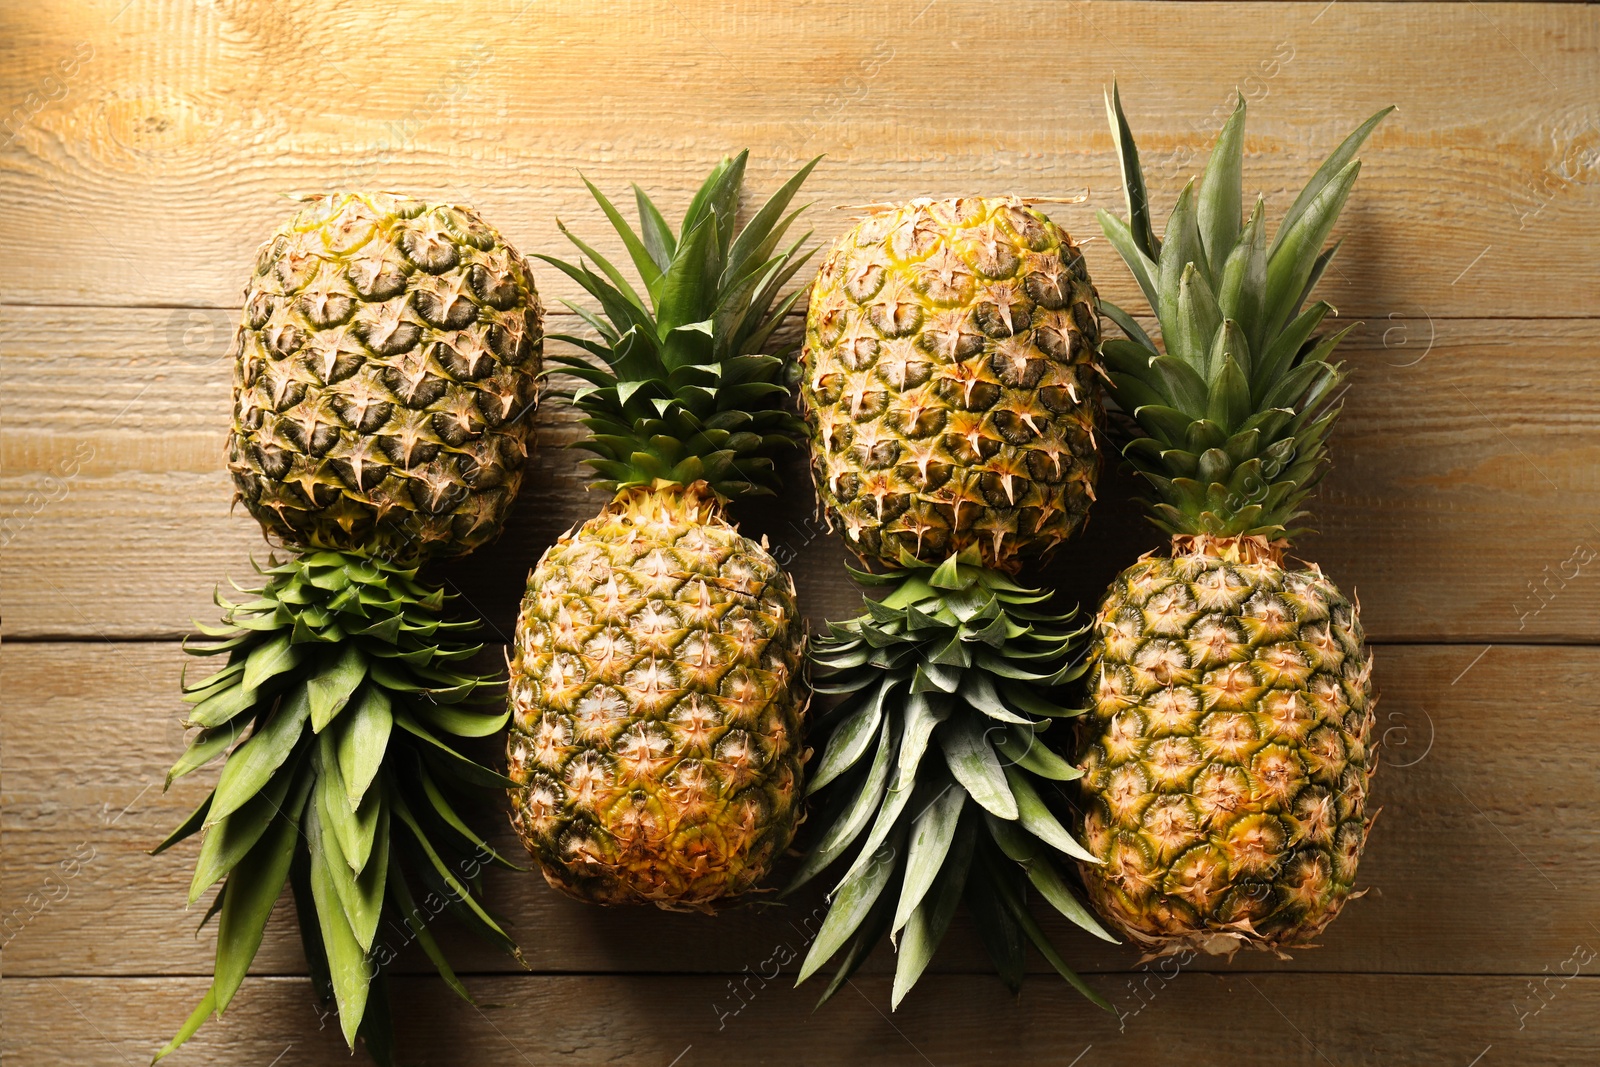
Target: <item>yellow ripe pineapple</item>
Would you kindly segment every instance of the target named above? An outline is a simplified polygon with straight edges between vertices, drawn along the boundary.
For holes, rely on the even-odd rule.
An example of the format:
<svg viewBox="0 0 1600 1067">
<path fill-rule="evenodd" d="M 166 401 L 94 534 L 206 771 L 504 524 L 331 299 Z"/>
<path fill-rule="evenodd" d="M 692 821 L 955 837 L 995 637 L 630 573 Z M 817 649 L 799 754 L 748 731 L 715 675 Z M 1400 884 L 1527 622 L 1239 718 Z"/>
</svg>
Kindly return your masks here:
<svg viewBox="0 0 1600 1067">
<path fill-rule="evenodd" d="M 268 532 L 287 543 L 341 551 L 356 548 L 402 560 L 472 551 L 497 535 L 519 487 L 528 448 L 543 343 L 542 312 L 525 260 L 468 207 L 428 203 L 386 192 L 340 192 L 312 198 L 262 246 L 245 295 L 235 379 L 235 420 L 227 458 L 239 497 Z"/>
<path fill-rule="evenodd" d="M 813 470 L 819 494 L 856 553 L 894 561 L 904 554 L 931 565 L 975 547 L 983 564 L 1014 573 L 1025 561 L 1045 557 L 1084 522 L 1101 465 L 1094 438 L 1102 415 L 1095 377 L 1099 328 L 1093 288 L 1077 245 L 1047 218 L 1018 198 L 922 199 L 871 214 L 837 242 L 818 272 L 808 315 L 800 395 L 814 435 Z"/>
<path fill-rule="evenodd" d="M 637 190 L 643 235 L 636 235 L 599 191 L 589 186 L 626 244 L 648 292 L 648 305 L 610 264 L 573 237 L 607 277 L 551 259 L 601 301 L 609 322 L 588 315 L 601 340 L 569 338 L 601 363 L 563 356 L 565 368 L 583 384 L 567 395 L 585 415 L 591 462 L 615 497 L 602 513 L 561 538 L 533 569 L 518 624 L 509 692 L 513 721 L 508 750 L 516 830 L 552 885 L 582 900 L 702 908 L 755 887 L 793 836 L 800 810 L 801 728 L 809 694 L 803 670 L 806 638 L 791 581 L 764 546 L 741 535 L 723 512 L 729 498 L 773 491 L 777 473 L 767 451 L 798 436 L 799 422 L 784 410 L 783 350 L 770 347 L 771 334 L 800 294 L 776 296 L 810 254 L 799 254 L 805 236 L 782 248 L 777 244 L 795 215 L 787 206 L 816 161 L 802 169 L 742 229 L 734 222 L 746 158 L 743 153 L 712 171 L 675 238 L 645 195 Z"/>
<path fill-rule="evenodd" d="M 473 791 L 504 788 L 506 778 L 454 751 L 451 739 L 496 735 L 506 724 L 498 679 L 463 666 L 483 647 L 470 639 L 478 620 L 451 617 L 450 597 L 421 570 L 434 558 L 466 554 L 497 536 L 516 495 L 527 451 L 542 359 L 541 306 L 526 264 L 516 250 L 468 206 L 429 203 L 387 192 L 343 191 L 312 197 L 262 246 L 248 282 L 234 356 L 234 423 L 226 454 L 237 494 L 268 535 L 285 545 L 238 604 L 216 597 L 225 621 L 185 648 L 193 656 L 225 656 L 225 666 L 183 689 L 193 736 L 166 784 L 222 758 L 225 766 L 212 793 L 155 851 L 201 836 L 189 904 L 219 885 L 208 913 L 219 916 L 213 983 L 157 1061 L 177 1050 L 209 1019 L 234 1003 L 285 885 L 292 891 L 317 999 L 333 1002 L 343 1036 L 385 1066 L 396 1061 L 385 977 L 397 954 L 388 932 L 410 927 L 455 993 L 470 999 L 426 927 L 439 910 L 418 908 L 425 887 L 449 883 L 442 907 L 514 955 L 517 946 L 480 904 L 476 870 L 488 862 L 509 867 L 454 809 Z"/>
<path fill-rule="evenodd" d="M 1081 929 L 1111 941 L 1063 877 L 1062 864 L 1093 858 L 1064 827 L 1064 784 L 1080 774 L 1044 740 L 1053 719 L 1073 716 L 1063 688 L 1080 676 L 1085 626 L 1046 608 L 1050 593 L 1021 584 L 1014 575 L 1052 552 L 1083 524 L 1100 467 L 1097 435 L 1101 412 L 1096 292 L 1073 239 L 1019 198 L 973 198 L 913 201 L 870 216 L 839 241 L 819 272 L 808 315 L 801 387 L 819 495 L 854 551 L 884 572 L 851 574 L 873 593 L 859 617 L 831 625 L 813 654 L 824 673 L 817 691 L 840 695 L 807 788 L 829 797 L 791 890 L 840 862 L 827 916 L 800 970 L 802 981 L 837 956 L 839 963 L 821 998 L 835 994 L 886 934 L 897 947 L 891 1006 L 897 1007 L 921 978 L 960 905 L 967 908 L 1003 982 L 1019 989 L 1029 944 L 1090 1001 L 1109 1006 L 1067 966 L 1030 910 L 1033 893 Z"/>
<path fill-rule="evenodd" d="M 1183 190 L 1160 242 L 1154 236 L 1138 157 L 1117 97 L 1107 99 L 1130 205 L 1130 222 L 1099 215 L 1106 234 L 1140 282 L 1162 328 L 1160 348 L 1125 311 L 1101 302 L 1128 338 L 1104 342 L 1112 396 L 1142 430 L 1123 453 L 1149 483 L 1152 520 L 1172 537 L 1170 556 L 1144 558 L 1120 575 L 1099 607 L 1091 656 L 1091 711 L 1080 726 L 1085 843 L 1099 863 L 1080 865 L 1091 900 L 1108 923 L 1154 954 L 1308 945 L 1349 899 L 1370 822 L 1365 799 L 1375 760 L 1369 746 L 1373 715 L 1371 664 L 1355 605 L 1314 565 L 1289 567 L 1284 558 L 1308 493 L 1327 468 L 1326 441 L 1339 410 L 1334 394 L 1344 370 L 1328 360 L 1345 331 L 1322 339 L 1312 336 L 1332 308 L 1305 301 L 1338 246 L 1321 251 L 1360 169 L 1353 155 L 1386 111 L 1370 118 L 1325 161 L 1267 244 L 1261 202 L 1242 223 L 1243 101 L 1223 129 L 1199 188 Z"/>
</svg>

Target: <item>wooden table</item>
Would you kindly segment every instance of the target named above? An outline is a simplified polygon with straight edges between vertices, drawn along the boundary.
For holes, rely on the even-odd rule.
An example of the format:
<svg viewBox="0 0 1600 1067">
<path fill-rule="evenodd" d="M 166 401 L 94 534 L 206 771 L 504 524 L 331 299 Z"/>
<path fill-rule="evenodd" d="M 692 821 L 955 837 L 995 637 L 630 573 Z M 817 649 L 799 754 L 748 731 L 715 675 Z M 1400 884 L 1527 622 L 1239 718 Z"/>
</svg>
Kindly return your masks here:
<svg viewBox="0 0 1600 1067">
<path fill-rule="evenodd" d="M 159 787 L 182 742 L 178 642 L 192 617 L 212 619 L 211 587 L 265 552 L 254 522 L 230 509 L 221 452 L 229 411 L 227 343 L 254 247 L 290 209 L 280 194 L 358 183 L 473 203 L 525 251 L 567 252 L 556 218 L 593 237 L 605 230 L 576 173 L 617 194 L 635 180 L 678 208 L 716 156 L 749 145 L 753 190 L 763 194 L 807 156 L 828 153 L 809 186 L 818 238 L 838 236 L 853 205 L 933 193 L 1090 194 L 1051 213 L 1083 238 L 1095 232 L 1091 209 L 1120 201 L 1100 89 L 1118 76 L 1164 213 L 1240 89 L 1252 103 L 1246 178 L 1281 211 L 1315 163 L 1364 116 L 1392 101 L 1401 109 L 1372 138 L 1325 296 L 1360 325 L 1345 351 L 1354 372 L 1314 535 L 1299 548 L 1360 597 L 1378 657 L 1381 810 L 1354 902 L 1314 951 L 1162 969 L 1058 927 L 1058 942 L 1119 1009 L 1105 1016 L 1043 972 L 1010 998 L 960 923 L 909 1003 L 890 1016 L 886 954 L 822 1012 L 767 964 L 816 902 L 707 917 L 588 908 L 559 898 L 531 874 L 493 879 L 489 897 L 515 923 L 531 972 L 470 942 L 454 946 L 479 1005 L 463 1004 L 409 957 L 395 986 L 407 1061 L 430 1064 L 978 1063 L 1131 1064 L 1580 1064 L 1600 1061 L 1600 170 L 1600 10 L 1576 4 L 1332 3 L 748 2 L 724 6 L 536 0 L 427 5 L 113 1 L 8 6 L 0 16 L 0 138 L 4 559 L 3 1054 L 17 1066 L 146 1063 L 206 988 L 212 943 L 182 906 L 193 853 L 144 855 L 209 787 L 204 774 Z M 169 1062 L 267 1066 L 349 1063 L 336 1027 L 315 1008 L 289 914 L 278 914 L 236 1007 Z M 540 456 L 505 538 L 445 575 L 506 634 L 526 568 L 561 529 L 600 506 L 582 487 L 571 420 L 553 405 L 540 415 Z M 808 494 L 744 511 L 747 526 L 800 553 L 795 572 L 813 622 L 852 611 L 837 540 L 811 525 Z M 1153 541 L 1112 476 L 1090 531 L 1049 576 L 1069 597 L 1088 598 Z M 1087 248 L 1102 294 L 1134 308 L 1133 286 L 1103 238 Z M 548 305 L 580 294 L 547 268 L 537 276 Z"/>
</svg>

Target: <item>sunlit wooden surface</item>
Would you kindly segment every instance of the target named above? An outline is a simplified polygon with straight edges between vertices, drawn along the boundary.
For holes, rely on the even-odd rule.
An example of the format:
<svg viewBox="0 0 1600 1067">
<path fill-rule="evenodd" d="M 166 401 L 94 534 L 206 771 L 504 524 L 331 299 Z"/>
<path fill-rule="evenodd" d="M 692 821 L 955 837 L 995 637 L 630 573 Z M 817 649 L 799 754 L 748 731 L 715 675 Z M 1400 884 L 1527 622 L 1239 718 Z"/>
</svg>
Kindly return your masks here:
<svg viewBox="0 0 1600 1067">
<path fill-rule="evenodd" d="M 909 1003 L 889 1016 L 886 953 L 824 1010 L 773 970 L 818 900 L 709 917 L 588 908 L 557 897 L 533 874 L 491 880 L 491 900 L 515 922 L 531 971 L 462 939 L 454 947 L 479 1006 L 464 1005 L 408 957 L 395 995 L 408 1064 L 992 1063 L 1115 1064 L 1573 1064 L 1600 1062 L 1600 287 L 1600 10 L 1588 4 L 879 2 L 344 4 L 114 0 L 0 8 L 0 487 L 0 596 L 5 612 L 0 767 L 1 1056 L 18 1065 L 147 1063 L 205 989 L 212 945 L 182 906 L 192 853 L 144 855 L 205 793 L 201 774 L 162 795 L 161 777 L 182 746 L 178 642 L 192 617 L 210 618 L 212 586 L 266 552 L 254 522 L 230 509 L 221 453 L 228 419 L 228 340 L 253 249 L 290 208 L 281 194 L 359 183 L 472 203 L 525 252 L 565 252 L 555 219 L 594 236 L 604 231 L 577 171 L 614 193 L 634 180 L 678 208 L 717 156 L 748 145 L 758 194 L 815 153 L 828 156 L 808 186 L 819 241 L 844 231 L 850 205 L 937 193 L 1089 195 L 1050 212 L 1082 239 L 1120 198 L 1099 92 L 1117 76 L 1164 213 L 1240 89 L 1251 103 L 1246 178 L 1281 209 L 1325 151 L 1380 105 L 1400 105 L 1372 139 L 1324 295 L 1359 326 L 1345 352 L 1354 372 L 1314 535 L 1298 548 L 1359 596 L 1376 648 L 1384 758 L 1373 793 L 1382 808 L 1353 902 L 1315 951 L 1159 968 L 1055 926 L 1061 944 L 1119 1010 L 1101 1014 L 1044 972 L 1011 999 L 961 921 Z M 171 1064 L 318 1065 L 350 1062 L 332 1020 L 318 1017 L 288 912 L 277 916 L 235 1009 L 203 1030 Z M 577 428 L 553 406 L 540 414 L 540 452 L 509 530 L 498 544 L 442 572 L 505 636 L 525 569 L 560 531 L 599 507 L 568 449 Z M 739 517 L 789 551 L 813 622 L 853 610 L 839 549 L 802 494 Z M 1113 474 L 1088 532 L 1047 577 L 1081 601 L 1154 542 Z M 1134 287 L 1103 239 L 1086 248 L 1101 293 L 1137 309 Z M 547 305 L 580 295 L 548 269 L 537 277 Z"/>
</svg>

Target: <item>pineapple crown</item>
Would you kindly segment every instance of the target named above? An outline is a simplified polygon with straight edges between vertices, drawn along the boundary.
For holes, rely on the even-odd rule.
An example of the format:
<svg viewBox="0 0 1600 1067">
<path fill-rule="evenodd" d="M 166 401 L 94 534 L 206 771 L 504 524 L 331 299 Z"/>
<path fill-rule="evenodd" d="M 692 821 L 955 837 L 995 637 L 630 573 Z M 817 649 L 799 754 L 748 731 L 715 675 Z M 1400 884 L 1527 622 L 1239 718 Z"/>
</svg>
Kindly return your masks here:
<svg viewBox="0 0 1600 1067">
<path fill-rule="evenodd" d="M 1138 153 L 1114 85 L 1106 102 L 1128 205 L 1128 221 L 1099 211 L 1102 229 L 1136 278 L 1159 323 L 1164 352 L 1128 313 L 1104 300 L 1100 307 L 1127 335 L 1102 344 L 1113 397 L 1144 433 L 1126 444 L 1123 456 L 1153 486 L 1152 522 L 1173 536 L 1252 537 L 1285 542 L 1305 531 L 1290 525 L 1307 514 L 1300 506 L 1327 469 L 1326 440 L 1341 408 L 1334 394 L 1346 372 L 1329 358 L 1352 326 L 1322 338 L 1312 336 L 1333 308 L 1324 301 L 1304 306 L 1340 244 L 1322 249 L 1361 169 L 1353 154 L 1392 107 L 1379 111 L 1348 136 L 1315 173 L 1282 220 L 1270 245 L 1266 239 L 1262 197 L 1242 224 L 1242 135 L 1246 110 L 1242 96 L 1218 137 L 1197 190 L 1192 179 L 1179 196 L 1161 240 L 1156 238 Z"/>
<path fill-rule="evenodd" d="M 807 163 L 741 228 L 736 219 L 747 151 L 718 163 L 695 195 L 676 237 L 646 193 L 633 186 L 641 224 L 637 233 L 592 182 L 584 182 L 620 236 L 646 291 L 642 297 L 619 269 L 559 223 L 561 230 L 601 272 L 546 256 L 539 257 L 566 273 L 600 302 L 603 316 L 566 304 L 599 334 L 599 340 L 553 334 L 599 360 L 559 354 L 550 361 L 581 384 L 561 394 L 581 410 L 590 435 L 578 446 L 595 454 L 586 461 L 597 471 L 601 488 L 705 482 L 721 497 L 773 493 L 778 478 L 770 451 L 801 440 L 805 427 L 788 409 L 784 359 L 796 345 L 770 346 L 773 333 L 801 295 L 798 291 L 779 301 L 778 294 L 813 252 L 799 252 L 810 232 L 780 249 L 779 242 L 804 206 L 788 211 L 793 196 L 821 157 Z"/>
</svg>

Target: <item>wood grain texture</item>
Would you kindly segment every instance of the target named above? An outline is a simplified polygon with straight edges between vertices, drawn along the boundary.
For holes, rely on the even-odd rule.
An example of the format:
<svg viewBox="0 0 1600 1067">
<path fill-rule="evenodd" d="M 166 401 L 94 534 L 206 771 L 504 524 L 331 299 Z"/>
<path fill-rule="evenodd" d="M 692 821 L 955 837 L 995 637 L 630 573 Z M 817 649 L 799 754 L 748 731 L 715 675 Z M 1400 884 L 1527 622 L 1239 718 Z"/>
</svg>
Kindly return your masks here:
<svg viewBox="0 0 1600 1067">
<path fill-rule="evenodd" d="M 406 1062 L 421 1067 L 456 1067 L 462 1063 L 586 1067 L 623 1063 L 687 1067 L 727 1064 L 833 1067 L 841 1063 L 947 1067 L 995 1063 L 1105 1065 L 1272 1064 L 1276 1067 L 1377 1067 L 1390 1064 L 1561 1067 L 1593 1062 L 1599 1047 L 1591 1024 L 1600 1010 L 1600 979 L 1586 976 L 1551 984 L 1544 1008 L 1519 1030 L 1519 1006 L 1538 1002 L 1517 977 L 1184 974 L 1147 993 L 1142 1012 L 1114 1016 L 1096 1010 L 1058 983 L 1030 985 L 1015 999 L 995 979 L 929 976 L 901 1009 L 889 1015 L 887 978 L 859 977 L 836 1000 L 812 1015 L 813 992 L 776 982 L 754 990 L 739 1015 L 718 1015 L 737 1003 L 721 978 L 587 976 L 466 978 L 480 1006 L 467 1005 L 426 980 L 397 980 L 398 1041 Z M 201 980 L 8 979 L 0 989 L 7 1024 L 0 1048 L 10 1063 L 108 1067 L 145 1063 L 205 990 Z M 304 980 L 280 978 L 249 982 L 224 1020 L 210 1022 L 173 1063 L 296 1067 L 351 1062 L 332 1019 L 319 1031 L 319 1011 Z"/>
<path fill-rule="evenodd" d="M 1593 848 L 1593 814 L 1600 806 L 1591 753 L 1600 750 L 1600 697 L 1587 682 L 1600 670 L 1600 648 L 1496 648 L 1474 663 L 1475 650 L 1453 647 L 1398 646 L 1378 649 L 1380 767 L 1373 798 L 1381 811 L 1359 876 L 1369 895 L 1352 903 L 1318 948 L 1285 963 L 1253 954 L 1238 960 L 1253 970 L 1444 973 L 1537 973 L 1580 941 L 1600 945 L 1600 857 Z M 159 783 L 184 744 L 175 684 L 184 657 L 173 644 L 83 643 L 8 645 L 0 656 L 11 697 L 4 712 L 3 856 L 0 860 L 0 911 L 16 929 L 5 954 L 7 976 L 207 974 L 215 933 L 192 934 L 201 909 L 182 910 L 195 846 L 154 857 L 144 854 L 202 800 L 218 769 L 190 775 L 163 796 Z M 741 908 L 713 918 L 640 909 L 600 909 L 566 900 L 534 874 L 492 873 L 489 903 L 511 919 L 534 971 L 740 973 L 816 929 L 814 895 L 781 907 Z M 1051 927 L 1074 966 L 1093 972 L 1125 972 L 1138 965 L 1134 949 L 1105 947 L 1058 922 Z M 291 918 L 280 913 L 256 966 L 263 973 L 298 973 L 303 967 Z M 988 965 L 963 920 L 934 965 L 939 971 L 988 972 Z M 468 971 L 516 971 L 515 964 L 476 943 L 454 940 Z M 1539 715 L 1538 731 L 1509 707 Z M 501 832 L 508 856 L 521 853 L 509 833 Z M 116 937 L 83 937 L 85 928 L 118 932 Z M 884 951 L 873 969 L 893 969 Z"/>
<path fill-rule="evenodd" d="M 16 101 L 0 183 L 3 298 L 20 304 L 234 305 L 254 248 L 288 212 L 281 194 L 359 183 L 472 202 L 526 252 L 568 253 L 556 217 L 597 238 L 607 230 L 574 171 L 621 195 L 636 180 L 676 212 L 721 153 L 750 147 L 753 191 L 771 190 L 806 157 L 829 156 L 808 186 L 819 236 L 831 240 L 850 224 L 834 206 L 949 193 L 1090 194 L 1088 203 L 1051 209 L 1080 236 L 1097 231 L 1091 209 L 1121 204 L 1099 91 L 1119 76 L 1163 213 L 1184 181 L 1198 172 L 1236 86 L 1254 103 L 1247 182 L 1282 208 L 1321 158 L 1364 117 L 1391 103 L 1400 105 L 1366 150 L 1367 167 L 1341 227 L 1350 236 L 1325 293 L 1351 315 L 1591 315 L 1600 295 L 1600 266 L 1591 253 L 1600 234 L 1599 14 L 1593 6 L 1416 4 L 1259 5 L 1017 2 L 998 15 L 985 0 L 943 0 L 915 8 L 848 0 L 782 6 L 753 0 L 696 11 L 692 5 L 484 0 L 402 18 L 386 7 L 225 0 L 204 6 L 100 0 L 39 10 L 12 4 L 0 19 L 13 58 L 0 73 L 0 101 Z M 1124 271 L 1101 270 L 1104 295 L 1136 304 Z M 545 271 L 546 296 L 573 297 L 572 285 Z M 1539 278 L 1506 307 L 1507 278 Z M 1092 266 L 1111 263 L 1102 242 Z"/>
<path fill-rule="evenodd" d="M 1360 596 L 1367 628 L 1380 640 L 1594 640 L 1600 637 L 1600 586 L 1592 560 L 1600 555 L 1600 408 L 1600 320 L 1440 320 L 1378 317 L 1361 325 L 1342 351 L 1353 370 L 1344 419 L 1333 438 L 1334 469 L 1314 505 L 1320 534 L 1304 539 L 1298 550 Z M 9 548 L 0 562 L 11 636 L 174 637 L 193 617 L 210 618 L 213 583 L 249 576 L 248 554 L 266 551 L 257 526 L 242 509 L 232 514 L 222 455 L 229 419 L 228 311 L 9 308 L 0 342 L 0 377 L 8 412 L 0 437 L 0 525 Z M 537 415 L 540 445 L 507 532 L 498 543 L 443 571 L 502 635 L 509 634 L 527 569 L 562 531 L 598 510 L 602 497 L 586 492 L 571 416 L 552 403 Z M 804 609 L 815 622 L 852 613 L 859 601 L 843 571 L 843 543 L 815 520 L 808 475 L 795 454 L 787 480 L 800 490 L 779 500 L 751 500 L 736 509 L 750 533 L 767 536 L 797 576 Z M 1065 550 L 1045 579 L 1070 601 L 1093 603 L 1116 572 L 1159 542 L 1129 499 L 1136 486 L 1115 472 L 1104 481 L 1086 536 Z"/>
<path fill-rule="evenodd" d="M 484 0 L 410 7 L 289 0 L 80 0 L 0 9 L 0 574 L 6 645 L 0 652 L 0 1061 L 11 1065 L 146 1063 L 204 992 L 214 937 L 181 907 L 195 850 L 145 854 L 203 795 L 216 767 L 160 790 L 183 741 L 176 682 L 188 620 L 215 618 L 209 590 L 268 551 L 249 516 L 227 509 L 228 341 L 254 248 L 292 209 L 283 194 L 362 184 L 473 203 L 526 253 L 570 254 L 556 220 L 614 250 L 576 172 L 621 196 L 637 180 L 674 216 L 721 154 L 749 146 L 753 198 L 817 153 L 828 156 L 807 186 L 818 241 L 843 233 L 856 205 L 922 195 L 1011 193 L 1088 199 L 1045 209 L 1081 239 L 1098 234 L 1094 209 L 1123 210 L 1099 91 L 1119 78 L 1161 215 L 1202 161 L 1237 87 L 1250 103 L 1246 180 L 1280 213 L 1318 160 L 1368 113 L 1399 104 L 1363 152 L 1364 171 L 1338 230 L 1348 239 L 1321 292 L 1359 326 L 1344 352 L 1354 374 L 1305 555 L 1359 597 L 1378 657 L 1381 810 L 1353 902 L 1315 951 L 1161 968 L 1050 922 L 1059 944 L 1117 1009 L 1099 1014 L 1032 958 L 1025 995 L 1013 1000 L 995 979 L 963 917 L 907 1005 L 890 1017 L 887 950 L 822 1012 L 768 968 L 805 944 L 820 898 L 706 916 L 589 908 L 558 896 L 535 874 L 490 876 L 490 901 L 515 921 L 532 974 L 453 930 L 440 931 L 480 1005 L 457 1002 L 412 952 L 394 980 L 406 1064 L 979 1064 L 1563 1065 L 1600 1062 L 1600 778 L 1600 568 L 1600 8 L 1592 4 L 1053 2 L 822 0 L 811 4 Z M 170 1063 L 291 1066 L 351 1063 L 332 1018 L 314 1005 L 285 901 L 238 1002 Z M 438 574 L 502 638 L 509 633 L 527 568 L 558 534 L 603 503 L 585 490 L 571 417 L 550 407 L 539 415 L 539 453 L 503 540 Z M 742 504 L 738 517 L 789 562 L 812 622 L 856 611 L 839 541 L 814 519 L 808 477 L 796 456 L 783 500 Z M 1088 530 L 1041 578 L 1069 600 L 1092 602 L 1116 571 L 1158 542 L 1111 472 Z M 1103 238 L 1085 247 L 1100 292 L 1138 313 L 1143 304 Z M 550 307 L 579 294 L 551 268 L 537 270 Z"/>
</svg>

